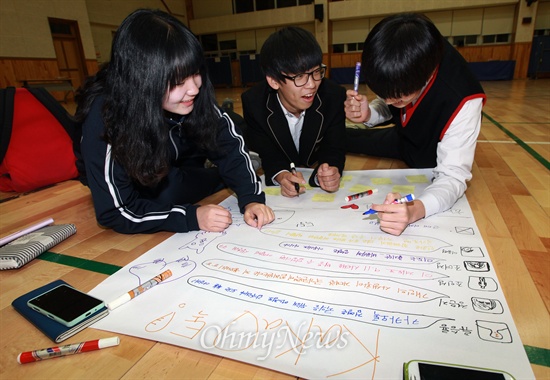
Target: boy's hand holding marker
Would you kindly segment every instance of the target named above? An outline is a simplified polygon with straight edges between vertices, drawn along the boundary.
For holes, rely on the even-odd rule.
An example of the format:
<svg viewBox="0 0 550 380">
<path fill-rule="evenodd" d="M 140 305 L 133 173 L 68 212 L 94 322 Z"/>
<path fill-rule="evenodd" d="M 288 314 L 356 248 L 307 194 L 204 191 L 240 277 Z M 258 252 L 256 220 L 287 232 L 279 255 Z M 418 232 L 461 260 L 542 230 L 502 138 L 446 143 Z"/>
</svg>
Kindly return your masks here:
<svg viewBox="0 0 550 380">
<path fill-rule="evenodd" d="M 297 177 L 297 173 L 296 169 L 295 164 L 291 162 L 290 165 L 290 170 L 293 176 Z M 294 181 L 294 186 L 298 196 L 299 196 L 300 190 L 300 188 L 299 183 L 295 182 Z"/>
<path fill-rule="evenodd" d="M 356 123 L 362 123 L 366 122 L 370 119 L 371 115 L 371 111 L 369 105 L 366 95 L 359 94 L 357 91 L 350 89 L 346 91 L 346 99 L 344 103 L 344 107 L 346 118 Z"/>
<path fill-rule="evenodd" d="M 377 212 L 380 222 L 380 227 L 382 231 L 395 235 L 400 235 L 409 224 L 411 208 L 409 206 L 414 201 L 415 197 L 412 193 L 403 197 L 398 193 L 389 193 L 386 198 L 383 204 L 373 204 L 370 209 L 362 214 L 365 215 L 376 214 Z"/>
<path fill-rule="evenodd" d="M 291 162 L 289 171 L 283 171 L 276 176 L 275 181 L 279 183 L 281 190 L 281 194 L 286 197 L 297 197 L 301 193 L 305 193 L 305 188 L 300 186 L 300 184 L 304 184 L 306 183 L 303 177 L 302 173 L 298 172 L 293 162 L 292 164 Z"/>
<path fill-rule="evenodd" d="M 355 72 L 354 81 L 354 91 L 357 92 L 358 92 L 360 79 L 361 63 L 362 62 L 356 62 Z"/>
<path fill-rule="evenodd" d="M 368 101 L 366 95 L 362 95 L 358 93 L 359 87 L 359 83 L 361 67 L 361 62 L 357 62 L 356 64 L 354 82 L 354 88 L 346 91 L 346 99 L 344 103 L 345 109 L 346 118 L 356 123 L 362 123 L 368 121 L 370 118 L 371 114 Z"/>
<path fill-rule="evenodd" d="M 399 194 L 395 193 L 389 193 L 386 198 L 386 199 L 383 204 L 384 205 L 397 204 L 401 204 L 414 201 L 415 197 L 413 194 L 409 194 L 403 197 L 400 197 Z M 371 208 L 365 212 L 364 211 L 363 215 L 367 215 L 374 214 L 378 212 L 391 212 L 393 211 L 383 209 L 379 209 L 381 205 L 377 205 L 378 207 L 379 208 L 375 207 Z M 398 195 L 399 196 L 394 198 L 394 195 Z M 371 205 L 375 206 L 375 204 Z"/>
</svg>

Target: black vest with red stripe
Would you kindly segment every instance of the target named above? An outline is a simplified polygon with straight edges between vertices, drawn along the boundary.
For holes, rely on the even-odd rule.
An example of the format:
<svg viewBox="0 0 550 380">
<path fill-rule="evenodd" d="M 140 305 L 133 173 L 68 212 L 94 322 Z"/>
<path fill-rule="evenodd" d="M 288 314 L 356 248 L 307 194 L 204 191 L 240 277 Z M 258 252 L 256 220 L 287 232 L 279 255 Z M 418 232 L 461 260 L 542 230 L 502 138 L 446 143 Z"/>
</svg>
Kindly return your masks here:
<svg viewBox="0 0 550 380">
<path fill-rule="evenodd" d="M 400 109 L 390 105 L 389 107 L 393 115 L 393 119 L 400 137 L 400 149 L 403 159 L 410 167 L 419 168 L 432 168 L 436 166 L 437 146 L 456 115 L 467 101 L 476 98 L 485 98 L 485 94 L 479 82 L 470 70 L 467 63 L 451 44 L 445 42 L 445 50 L 443 58 L 436 73 L 414 106 L 406 109 Z"/>
</svg>

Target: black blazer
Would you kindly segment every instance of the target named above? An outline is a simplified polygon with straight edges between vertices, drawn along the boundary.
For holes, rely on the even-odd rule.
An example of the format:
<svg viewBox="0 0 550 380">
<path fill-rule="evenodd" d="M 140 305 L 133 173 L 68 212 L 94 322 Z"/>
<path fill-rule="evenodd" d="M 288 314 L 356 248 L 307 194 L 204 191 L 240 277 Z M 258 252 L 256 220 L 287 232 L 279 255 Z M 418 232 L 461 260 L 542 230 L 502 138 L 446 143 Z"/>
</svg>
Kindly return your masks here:
<svg viewBox="0 0 550 380">
<path fill-rule="evenodd" d="M 291 161 L 298 167 L 304 167 L 315 168 L 309 180 L 311 186 L 317 186 L 314 181 L 318 166 L 323 163 L 337 167 L 341 175 L 345 164 L 345 120 L 344 103 L 346 96 L 346 89 L 330 80 L 325 78 L 319 88 L 313 103 L 306 111 L 302 131 L 299 142 L 299 154 L 296 149 L 289 128 L 288 123 L 278 100 L 276 91 L 271 88 L 265 80 L 242 94 L 243 112 L 246 123 L 245 140 L 249 148 L 260 155 L 267 185 L 273 185 L 272 177 L 282 170 L 289 170 Z"/>
</svg>

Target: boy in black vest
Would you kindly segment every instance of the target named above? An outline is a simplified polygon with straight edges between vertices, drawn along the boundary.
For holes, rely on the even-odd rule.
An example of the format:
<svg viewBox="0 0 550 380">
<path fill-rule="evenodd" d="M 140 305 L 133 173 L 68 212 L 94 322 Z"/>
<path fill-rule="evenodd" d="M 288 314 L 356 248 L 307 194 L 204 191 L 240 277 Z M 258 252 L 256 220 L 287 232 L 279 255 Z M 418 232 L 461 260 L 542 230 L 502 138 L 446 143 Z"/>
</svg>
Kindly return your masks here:
<svg viewBox="0 0 550 380">
<path fill-rule="evenodd" d="M 382 205 L 373 205 L 373 209 L 377 210 L 382 231 L 399 236 L 410 223 L 449 209 L 464 193 L 467 187 L 466 182 L 472 178 L 471 172 L 477 137 L 480 131 L 482 107 L 486 98 L 481 86 L 469 69 L 465 60 L 443 37 L 433 23 L 425 16 L 418 14 L 397 14 L 384 19 L 374 27 L 365 40 L 362 56 L 362 68 L 367 85 L 378 97 L 369 103 L 366 97 L 353 90 L 348 90 L 345 105 L 346 117 L 354 122 L 366 124 L 367 129 L 346 129 L 347 152 L 400 159 L 413 168 L 434 168 L 434 182 L 413 202 L 402 204 L 391 204 L 401 194 L 389 193 Z M 384 122 L 392 122 L 394 127 L 369 129 Z"/>
</svg>

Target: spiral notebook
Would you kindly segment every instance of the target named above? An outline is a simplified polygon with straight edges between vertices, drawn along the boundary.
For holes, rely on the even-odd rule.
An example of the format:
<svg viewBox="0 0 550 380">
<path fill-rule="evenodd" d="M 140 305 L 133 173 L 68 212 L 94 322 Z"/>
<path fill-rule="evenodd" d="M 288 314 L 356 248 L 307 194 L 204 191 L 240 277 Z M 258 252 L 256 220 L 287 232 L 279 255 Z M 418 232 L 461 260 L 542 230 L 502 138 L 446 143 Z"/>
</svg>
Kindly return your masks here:
<svg viewBox="0 0 550 380">
<path fill-rule="evenodd" d="M 13 269 L 19 268 L 67 238 L 76 233 L 76 227 L 72 224 L 62 224 L 58 225 L 50 225 L 24 235 L 1 247 L 0 248 L 0 270 Z"/>
</svg>

